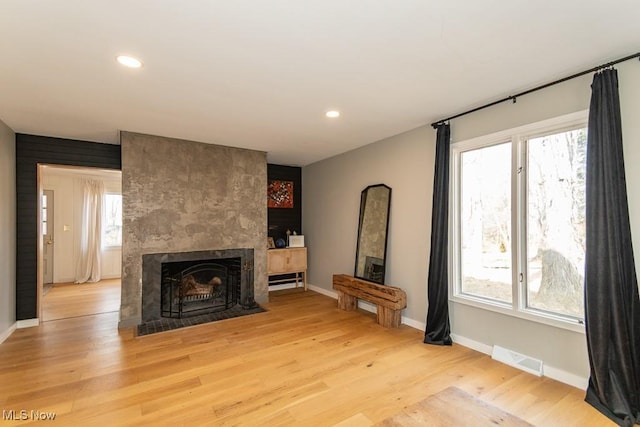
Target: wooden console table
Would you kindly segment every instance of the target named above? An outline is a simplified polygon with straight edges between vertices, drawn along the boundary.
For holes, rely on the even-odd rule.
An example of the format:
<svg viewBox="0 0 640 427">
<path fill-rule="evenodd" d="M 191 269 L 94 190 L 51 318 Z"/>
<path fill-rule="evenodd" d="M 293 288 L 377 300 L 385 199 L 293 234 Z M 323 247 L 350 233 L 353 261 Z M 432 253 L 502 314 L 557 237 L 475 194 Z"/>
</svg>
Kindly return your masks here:
<svg viewBox="0 0 640 427">
<path fill-rule="evenodd" d="M 357 300 L 362 299 L 370 303 L 377 305 L 377 322 L 384 327 L 399 327 L 401 323 L 401 310 L 406 308 L 406 292 L 399 288 L 385 285 L 381 285 L 371 282 L 346 275 L 333 275 L 333 289 L 338 292 L 338 307 L 347 311 L 352 311 L 357 309 Z"/>
<path fill-rule="evenodd" d="M 267 268 L 268 276 L 287 274 L 295 274 L 296 287 L 297 289 L 300 277 L 305 291 L 307 290 L 306 276 L 307 266 L 307 247 L 293 248 L 271 249 L 267 250 Z M 269 284 L 274 283 L 279 283 L 291 281 L 291 279 L 283 279 L 271 280 L 269 277 Z"/>
</svg>

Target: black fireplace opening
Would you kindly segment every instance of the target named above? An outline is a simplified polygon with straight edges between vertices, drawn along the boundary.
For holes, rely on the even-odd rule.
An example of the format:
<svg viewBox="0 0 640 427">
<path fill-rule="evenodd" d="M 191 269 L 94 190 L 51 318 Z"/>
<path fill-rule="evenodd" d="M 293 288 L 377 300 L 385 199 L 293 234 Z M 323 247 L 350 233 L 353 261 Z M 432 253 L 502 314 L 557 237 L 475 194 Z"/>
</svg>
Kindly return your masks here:
<svg viewBox="0 0 640 427">
<path fill-rule="evenodd" d="M 161 285 L 160 300 L 161 317 L 178 319 L 227 310 L 240 303 L 241 293 L 241 276 L 242 262 L 240 257 L 205 260 L 169 262 L 161 263 Z"/>
<path fill-rule="evenodd" d="M 264 312 L 265 310 L 256 303 L 254 297 L 254 248 L 237 248 L 233 249 L 216 249 L 200 251 L 142 254 L 141 307 L 141 322 L 138 326 L 137 331 L 139 336 Z"/>
</svg>

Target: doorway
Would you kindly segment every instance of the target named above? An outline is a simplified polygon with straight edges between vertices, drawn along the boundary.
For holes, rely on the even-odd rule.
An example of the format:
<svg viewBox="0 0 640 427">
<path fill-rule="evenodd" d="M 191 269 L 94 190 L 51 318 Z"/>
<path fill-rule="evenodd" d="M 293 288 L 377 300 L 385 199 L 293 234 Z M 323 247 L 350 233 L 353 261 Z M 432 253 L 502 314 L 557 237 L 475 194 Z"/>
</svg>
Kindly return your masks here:
<svg viewBox="0 0 640 427">
<path fill-rule="evenodd" d="M 16 238 L 16 282 L 15 286 L 16 302 L 16 320 L 21 322 L 21 326 L 35 326 L 39 324 L 41 292 L 42 288 L 41 248 L 40 215 L 39 211 L 40 207 L 39 164 L 59 164 L 115 170 L 121 170 L 121 145 L 115 145 L 68 139 L 16 133 L 15 137 L 16 159 Z"/>
<path fill-rule="evenodd" d="M 39 248 L 39 275 L 42 279 L 38 282 L 39 308 L 39 318 L 44 322 L 76 317 L 115 312 L 120 310 L 121 272 L 122 246 L 121 241 L 122 215 L 121 171 L 47 164 L 38 166 L 38 192 L 41 196 L 39 211 L 39 233 L 41 238 Z M 101 194 L 94 197 L 101 202 L 95 210 L 97 217 L 87 221 L 88 204 L 85 200 L 85 186 L 89 183 L 100 183 Z M 82 258 L 92 248 L 96 249 L 91 257 L 96 272 L 88 279 L 82 277 Z M 94 239 L 93 245 L 87 243 L 88 239 Z"/>
</svg>

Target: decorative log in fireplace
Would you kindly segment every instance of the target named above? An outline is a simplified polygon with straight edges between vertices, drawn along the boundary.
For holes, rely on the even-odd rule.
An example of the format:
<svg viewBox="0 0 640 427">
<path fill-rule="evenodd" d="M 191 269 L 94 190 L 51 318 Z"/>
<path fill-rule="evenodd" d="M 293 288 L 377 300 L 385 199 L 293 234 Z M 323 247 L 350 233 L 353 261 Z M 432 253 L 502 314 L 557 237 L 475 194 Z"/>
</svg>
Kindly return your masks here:
<svg viewBox="0 0 640 427">
<path fill-rule="evenodd" d="M 222 284 L 222 280 L 218 276 L 214 276 L 208 283 L 204 284 L 198 282 L 193 275 L 189 274 L 176 284 L 179 288 L 179 298 L 185 299 L 190 297 L 201 298 L 209 298 L 215 296 L 217 288 Z"/>
<path fill-rule="evenodd" d="M 179 318 L 229 309 L 239 302 L 240 290 L 240 258 L 235 258 L 217 260 L 213 262 L 189 262 L 167 263 L 162 265 L 161 304 L 163 317 Z"/>
</svg>

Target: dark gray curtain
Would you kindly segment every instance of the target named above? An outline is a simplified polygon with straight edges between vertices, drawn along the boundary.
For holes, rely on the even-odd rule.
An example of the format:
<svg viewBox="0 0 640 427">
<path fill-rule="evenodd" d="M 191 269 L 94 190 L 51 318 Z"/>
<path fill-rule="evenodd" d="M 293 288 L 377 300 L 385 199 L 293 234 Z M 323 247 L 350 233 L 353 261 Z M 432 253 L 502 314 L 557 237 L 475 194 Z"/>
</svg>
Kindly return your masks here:
<svg viewBox="0 0 640 427">
<path fill-rule="evenodd" d="M 435 171 L 434 178 L 431 235 L 431 244 L 428 279 L 428 309 L 424 342 L 429 344 L 444 345 L 451 345 L 448 305 L 448 225 L 449 183 L 450 133 L 450 124 L 440 124 L 437 129 Z"/>
<path fill-rule="evenodd" d="M 624 167 L 617 71 L 612 69 L 597 73 L 593 79 L 588 129 L 586 184 L 586 248 L 585 271 L 585 314 L 587 343 L 590 362 L 590 378 L 585 400 L 619 425 L 629 426 L 640 422 L 640 305 L 631 236 Z"/>
</svg>

